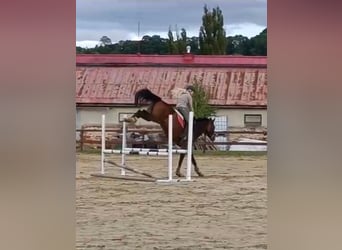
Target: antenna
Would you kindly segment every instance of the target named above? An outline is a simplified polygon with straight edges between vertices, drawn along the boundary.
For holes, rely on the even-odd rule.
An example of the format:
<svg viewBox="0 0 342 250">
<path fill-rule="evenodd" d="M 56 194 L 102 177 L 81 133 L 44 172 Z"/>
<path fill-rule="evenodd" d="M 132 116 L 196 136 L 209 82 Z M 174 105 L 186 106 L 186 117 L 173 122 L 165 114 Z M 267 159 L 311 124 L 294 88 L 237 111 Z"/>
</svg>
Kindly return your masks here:
<svg viewBox="0 0 342 250">
<path fill-rule="evenodd" d="M 140 21 L 138 21 L 138 54 L 140 54 L 140 44 L 141 40 L 140 35 Z"/>
</svg>

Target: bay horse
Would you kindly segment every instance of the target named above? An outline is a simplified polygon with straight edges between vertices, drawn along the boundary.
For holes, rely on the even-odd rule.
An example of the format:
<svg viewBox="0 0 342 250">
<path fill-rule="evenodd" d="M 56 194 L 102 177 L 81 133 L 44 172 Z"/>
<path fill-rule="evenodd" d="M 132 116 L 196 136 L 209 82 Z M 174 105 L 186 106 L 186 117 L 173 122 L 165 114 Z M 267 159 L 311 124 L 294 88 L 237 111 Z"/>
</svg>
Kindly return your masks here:
<svg viewBox="0 0 342 250">
<path fill-rule="evenodd" d="M 125 121 L 130 122 L 136 122 L 139 117 L 147 121 L 151 121 L 159 124 L 167 138 L 168 135 L 168 118 L 170 113 L 172 115 L 173 125 L 173 143 L 177 145 L 183 149 L 186 149 L 187 139 L 182 141 L 182 135 L 184 131 L 185 127 L 179 121 L 178 113 L 173 106 L 169 104 L 164 101 L 158 96 L 151 92 L 149 89 L 145 88 L 140 90 L 136 92 L 135 97 L 135 106 L 148 105 L 148 109 L 140 109 L 136 112 L 130 117 L 125 119 Z M 200 135 L 204 134 L 209 137 L 212 141 L 216 138 L 214 133 L 215 129 L 214 123 L 214 119 L 208 118 L 202 118 L 200 119 L 194 119 L 193 128 L 193 142 L 197 140 Z M 180 172 L 181 167 L 185 154 L 180 154 L 178 165 L 176 171 L 176 175 L 180 177 L 183 176 Z M 193 154 L 191 156 L 192 164 L 194 165 L 194 169 L 198 176 L 204 176 L 199 169 L 196 161 Z"/>
</svg>

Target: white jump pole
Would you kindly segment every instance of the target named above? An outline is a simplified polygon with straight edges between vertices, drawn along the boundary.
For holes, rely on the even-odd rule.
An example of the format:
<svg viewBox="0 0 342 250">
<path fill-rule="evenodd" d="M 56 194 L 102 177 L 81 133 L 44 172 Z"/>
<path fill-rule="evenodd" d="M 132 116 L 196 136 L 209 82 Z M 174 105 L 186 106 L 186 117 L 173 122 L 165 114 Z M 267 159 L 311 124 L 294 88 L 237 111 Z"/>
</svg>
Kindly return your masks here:
<svg viewBox="0 0 342 250">
<path fill-rule="evenodd" d="M 102 125 L 101 142 L 101 174 L 104 174 L 104 158 L 105 142 L 105 116 L 103 113 L 102 118 Z"/>
<path fill-rule="evenodd" d="M 165 150 L 158 150 L 158 152 L 149 152 L 150 149 L 146 149 L 146 152 L 145 149 L 141 149 L 127 148 L 127 129 L 126 122 L 123 122 L 122 145 L 121 150 L 105 150 L 105 115 L 102 115 L 102 119 L 101 152 L 101 174 L 104 174 L 105 153 L 120 153 L 122 158 L 121 159 L 121 165 L 125 167 L 125 154 L 130 153 L 129 151 L 133 152 L 137 150 L 141 153 L 146 153 L 146 154 L 151 155 L 163 155 L 168 156 L 168 180 L 157 180 L 157 182 L 172 182 L 177 181 L 172 178 L 172 163 L 173 153 L 183 153 L 187 152 L 187 166 L 186 181 L 191 181 L 191 170 L 192 164 L 191 160 L 192 152 L 193 128 L 193 112 L 189 112 L 188 139 L 187 150 L 173 150 L 172 146 L 173 144 L 173 122 L 172 115 L 169 115 L 168 143 L 168 151 L 166 154 Z M 121 175 L 125 175 L 126 173 L 125 169 L 121 167 Z"/>
<path fill-rule="evenodd" d="M 172 115 L 169 115 L 168 128 L 168 180 L 171 181 L 172 181 L 172 163 L 173 165 L 172 159 L 173 155 L 172 154 L 173 134 L 173 126 Z"/>
<path fill-rule="evenodd" d="M 187 167 L 186 180 L 189 181 L 191 180 L 191 172 L 192 160 L 191 162 L 192 154 L 192 150 L 193 132 L 193 118 L 194 114 L 195 113 L 191 112 L 189 114 L 188 138 L 187 153 Z"/>
<path fill-rule="evenodd" d="M 126 123 L 127 122 L 123 121 L 123 130 L 122 137 L 123 135 L 122 142 L 122 151 L 124 151 L 125 150 L 127 146 L 126 143 L 127 145 L 126 136 L 127 138 L 126 133 Z M 125 166 L 125 156 L 124 152 L 121 156 L 121 165 L 124 166 Z M 125 169 L 123 168 L 121 168 L 121 175 L 125 175 L 126 173 Z M 124 118 L 127 118 L 127 115 L 125 115 Z"/>
<path fill-rule="evenodd" d="M 177 182 L 177 180 L 174 180 L 172 177 L 172 163 L 173 151 L 172 147 L 173 143 L 173 121 L 172 117 L 174 117 L 170 114 L 168 118 L 168 151 L 166 155 L 168 156 L 168 179 L 157 180 L 157 183 L 170 183 Z"/>
</svg>

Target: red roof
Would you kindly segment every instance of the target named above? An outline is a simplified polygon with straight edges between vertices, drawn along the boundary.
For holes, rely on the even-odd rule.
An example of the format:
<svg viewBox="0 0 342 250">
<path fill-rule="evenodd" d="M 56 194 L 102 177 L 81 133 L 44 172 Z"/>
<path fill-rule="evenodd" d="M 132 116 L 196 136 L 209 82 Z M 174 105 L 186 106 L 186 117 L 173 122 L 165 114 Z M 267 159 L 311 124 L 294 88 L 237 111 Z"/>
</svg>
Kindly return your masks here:
<svg viewBox="0 0 342 250">
<path fill-rule="evenodd" d="M 130 54 L 125 55 L 111 54 L 78 54 L 76 58 L 76 66 L 94 66 L 99 65 L 103 66 L 134 65 L 172 65 L 205 66 L 219 66 L 242 67 L 267 67 L 267 57 L 263 56 L 236 56 L 214 55 L 195 55 L 191 54 L 177 55 L 152 55 Z"/>
<path fill-rule="evenodd" d="M 201 56 L 188 54 L 186 55 L 172 55 L 168 56 L 152 55 L 77 55 L 76 82 L 76 102 L 80 105 L 122 105 L 133 104 L 134 100 L 134 93 L 138 90 L 146 87 L 169 103 L 175 103 L 171 96 L 171 90 L 175 87 L 183 87 L 195 80 L 200 81 L 208 93 L 211 104 L 229 106 L 267 106 L 267 57 L 261 57 L 229 56 Z"/>
</svg>

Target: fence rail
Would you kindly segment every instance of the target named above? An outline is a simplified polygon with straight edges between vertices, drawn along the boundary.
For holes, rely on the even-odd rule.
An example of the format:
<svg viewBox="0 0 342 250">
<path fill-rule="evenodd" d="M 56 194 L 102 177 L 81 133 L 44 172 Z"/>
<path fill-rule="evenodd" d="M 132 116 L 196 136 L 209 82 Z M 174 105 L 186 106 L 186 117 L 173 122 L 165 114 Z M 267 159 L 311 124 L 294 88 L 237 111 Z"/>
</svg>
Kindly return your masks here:
<svg viewBox="0 0 342 250">
<path fill-rule="evenodd" d="M 209 146 L 209 148 L 221 145 L 224 146 L 240 145 L 244 145 L 267 146 L 267 142 L 248 142 L 228 141 L 224 141 L 220 142 L 216 141 L 213 142 L 209 141 L 205 137 L 205 139 L 195 143 L 196 145 L 205 148 Z M 79 134 L 80 139 L 78 141 L 78 147 L 82 152 L 84 149 L 84 144 L 98 146 L 102 145 L 100 139 L 86 139 L 84 135 L 88 132 L 98 133 L 101 134 L 101 129 L 75 129 Z M 142 147 L 155 147 L 157 148 L 166 144 L 167 141 L 149 141 L 143 140 L 127 139 L 127 143 Z M 231 131 L 219 131 L 215 132 L 215 136 L 224 136 L 228 137 L 230 133 L 231 134 L 256 134 L 263 135 L 267 134 L 263 131 L 254 131 L 235 130 Z M 127 132 L 133 132 L 141 134 L 144 139 L 144 135 L 152 133 L 163 133 L 162 129 L 156 129 L 150 128 L 146 129 L 138 128 L 127 128 Z M 106 147 L 113 149 L 121 145 L 121 138 L 114 138 L 106 141 Z M 119 134 L 122 134 L 122 129 L 118 127 L 119 128 L 107 128 L 106 133 L 115 132 Z"/>
<path fill-rule="evenodd" d="M 218 131 L 214 133 L 219 134 L 265 134 L 265 132 L 261 131 L 243 131 L 245 130 L 238 131 L 235 130 L 231 131 Z M 127 128 L 127 131 L 131 132 L 148 133 L 162 133 L 164 132 L 160 129 L 150 129 L 132 128 Z M 76 132 L 97 132 L 101 133 L 101 129 L 76 129 Z M 106 129 L 106 132 L 116 132 L 121 133 L 123 129 L 119 128 L 113 128 L 111 129 Z"/>
</svg>

